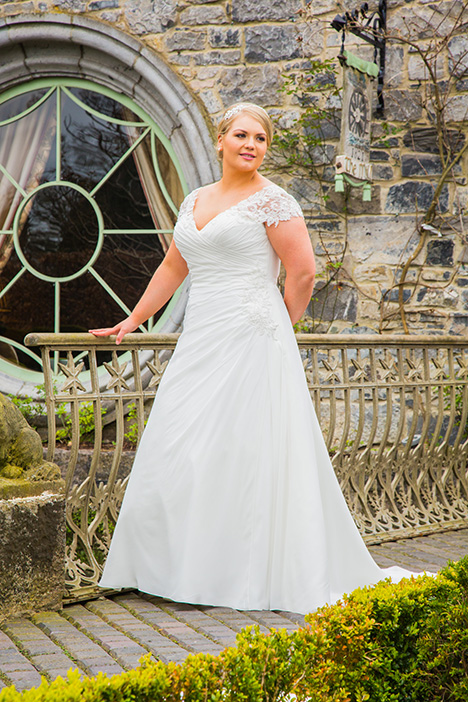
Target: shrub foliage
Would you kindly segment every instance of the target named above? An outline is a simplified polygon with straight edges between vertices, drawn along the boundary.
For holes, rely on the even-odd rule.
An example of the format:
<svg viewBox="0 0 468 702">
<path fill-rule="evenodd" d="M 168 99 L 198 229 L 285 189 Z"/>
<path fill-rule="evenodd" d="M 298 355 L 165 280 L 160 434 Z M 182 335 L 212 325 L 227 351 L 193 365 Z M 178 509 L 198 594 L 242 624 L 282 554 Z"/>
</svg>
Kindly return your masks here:
<svg viewBox="0 0 468 702">
<path fill-rule="evenodd" d="M 225 649 L 218 657 L 200 654 L 191 656 L 181 665 L 151 661 L 149 655 L 142 660 L 139 668 L 110 678 L 103 674 L 83 680 L 77 671 L 70 671 L 67 681 L 60 678 L 51 683 L 44 681 L 40 687 L 19 694 L 12 686 L 0 692 L 0 702 L 178 702 L 220 702 L 226 700 L 238 702 L 365 702 L 406 702 L 455 701 L 468 700 L 468 556 L 456 563 L 451 563 L 435 577 L 423 576 L 394 585 L 385 580 L 371 588 L 358 589 L 334 606 L 327 606 L 308 616 L 306 627 L 289 634 L 284 630 L 273 631 L 270 635 L 261 634 L 257 628 L 248 628 L 238 635 L 238 647 Z"/>
</svg>

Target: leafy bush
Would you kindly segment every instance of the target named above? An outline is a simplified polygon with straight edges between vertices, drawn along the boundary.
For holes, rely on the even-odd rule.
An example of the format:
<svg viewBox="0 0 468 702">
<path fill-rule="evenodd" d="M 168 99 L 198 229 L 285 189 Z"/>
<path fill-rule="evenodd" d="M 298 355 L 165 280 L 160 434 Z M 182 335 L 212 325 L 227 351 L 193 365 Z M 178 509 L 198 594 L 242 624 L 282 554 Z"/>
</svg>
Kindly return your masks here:
<svg viewBox="0 0 468 702">
<path fill-rule="evenodd" d="M 79 419 L 79 431 L 80 439 L 92 439 L 94 435 L 95 427 L 94 407 L 92 402 L 84 402 L 80 404 L 78 413 Z M 71 440 L 72 436 L 72 421 L 67 409 L 67 405 L 64 403 L 57 406 L 57 416 L 62 424 L 62 428 L 58 429 L 56 433 L 56 437 L 58 441 L 65 442 Z M 100 406 L 101 417 L 105 414 L 107 410 Z"/>
<path fill-rule="evenodd" d="M 136 403 L 133 402 L 129 404 L 127 417 L 128 421 L 128 426 L 127 431 L 124 435 L 125 439 L 133 446 L 137 445 L 140 438 L 140 435 L 138 423 L 138 411 Z M 144 427 L 148 423 L 146 418 L 144 421 Z"/>
<path fill-rule="evenodd" d="M 9 397 L 28 421 L 33 421 L 36 417 L 46 415 L 47 412 L 45 403 L 46 395 L 44 383 L 36 386 L 35 385 L 39 400 L 29 396 L 20 397 L 10 394 Z M 79 407 L 79 429 L 80 439 L 89 439 L 93 438 L 95 427 L 94 409 L 92 402 L 82 402 Z M 69 412 L 67 403 L 61 403 L 56 406 L 56 416 L 61 424 L 61 428 L 57 429 L 56 436 L 57 441 L 64 442 L 71 440 L 72 434 L 72 421 Z M 102 417 L 106 412 L 106 409 L 101 407 L 100 409 Z M 54 394 L 57 394 L 57 387 L 54 382 L 53 387 Z M 138 430 L 133 429 L 133 433 Z"/>
<path fill-rule="evenodd" d="M 33 419 L 39 416 L 43 416 L 46 414 L 45 397 L 45 384 L 41 384 L 36 386 L 39 399 L 34 398 L 31 396 L 18 396 L 11 394 L 7 395 L 17 407 L 25 418 L 29 420 Z"/>
<path fill-rule="evenodd" d="M 385 581 L 372 588 L 358 589 L 334 606 L 327 606 L 308 616 L 306 627 L 289 634 L 284 629 L 264 635 L 251 628 L 239 633 L 237 647 L 225 649 L 218 657 L 201 654 L 189 657 L 183 665 L 156 663 L 146 657 L 139 668 L 111 678 L 101 674 L 92 679 L 81 679 L 77 671 L 70 672 L 66 682 L 60 678 L 50 684 L 45 682 L 37 689 L 19 693 L 12 687 L 0 692 L 0 702 L 95 702 L 99 701 L 120 702 L 221 702 L 300 702 L 429 702 L 437 700 L 450 702 L 468 700 L 468 556 L 456 564 L 451 563 L 436 577 L 423 576 L 393 585 Z"/>
</svg>

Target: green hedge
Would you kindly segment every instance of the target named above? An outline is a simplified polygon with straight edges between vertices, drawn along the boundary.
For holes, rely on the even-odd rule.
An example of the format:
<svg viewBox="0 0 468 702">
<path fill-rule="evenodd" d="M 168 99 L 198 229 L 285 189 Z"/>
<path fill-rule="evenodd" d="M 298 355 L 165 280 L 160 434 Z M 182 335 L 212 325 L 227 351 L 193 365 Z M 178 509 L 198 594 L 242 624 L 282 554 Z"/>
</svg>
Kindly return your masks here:
<svg viewBox="0 0 468 702">
<path fill-rule="evenodd" d="M 0 702 L 178 702 L 215 702 L 227 700 L 234 702 L 262 702 L 307 700 L 315 702 L 418 702 L 468 700 L 468 556 L 457 563 L 451 563 L 434 578 L 422 576 L 393 585 L 386 581 L 371 588 L 356 590 L 337 605 L 323 608 L 307 617 L 307 626 L 288 635 L 283 629 L 264 636 L 255 629 L 247 629 L 239 635 L 237 648 L 227 648 L 217 657 L 202 654 L 190 656 L 183 665 L 155 663 L 146 657 L 139 668 L 110 678 L 101 674 L 94 678 L 81 679 L 77 671 L 71 671 L 67 680 L 58 679 L 51 683 L 44 682 L 39 688 L 19 693 L 13 688 L 6 688 L 0 694 Z"/>
</svg>

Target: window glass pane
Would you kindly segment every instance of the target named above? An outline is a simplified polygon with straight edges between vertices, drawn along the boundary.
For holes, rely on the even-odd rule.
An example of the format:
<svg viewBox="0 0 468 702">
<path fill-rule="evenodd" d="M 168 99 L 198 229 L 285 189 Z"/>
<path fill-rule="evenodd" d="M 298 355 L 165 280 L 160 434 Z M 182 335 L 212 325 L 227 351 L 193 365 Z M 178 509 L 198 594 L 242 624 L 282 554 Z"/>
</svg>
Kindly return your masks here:
<svg viewBox="0 0 468 702">
<path fill-rule="evenodd" d="M 36 103 L 48 92 L 49 88 L 44 88 L 42 89 L 36 90 L 16 96 L 0 104 L 0 122 L 1 122 L 19 114 L 31 107 Z"/>
<path fill-rule="evenodd" d="M 37 191 L 31 199 L 32 204 L 20 237 L 20 245 L 25 257 L 32 267 L 41 273 L 58 279 L 77 273 L 91 258 L 98 243 L 98 224 L 95 211 L 87 198 L 72 188 L 65 186 L 56 186 Z"/>
<path fill-rule="evenodd" d="M 86 105 L 103 115 L 113 118 L 129 121 L 139 122 L 143 121 L 127 107 L 109 97 L 93 91 L 80 88 L 69 88 L 70 92 Z"/>
</svg>

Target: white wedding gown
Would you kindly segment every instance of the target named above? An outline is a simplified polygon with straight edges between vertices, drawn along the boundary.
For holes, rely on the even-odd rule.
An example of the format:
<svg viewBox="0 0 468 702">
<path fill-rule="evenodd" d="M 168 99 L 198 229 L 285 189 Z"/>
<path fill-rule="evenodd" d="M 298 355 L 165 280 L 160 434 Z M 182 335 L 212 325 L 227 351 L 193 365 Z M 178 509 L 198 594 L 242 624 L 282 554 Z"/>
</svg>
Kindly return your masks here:
<svg viewBox="0 0 468 702">
<path fill-rule="evenodd" d="M 163 377 L 132 470 L 100 585 L 104 587 L 128 587 L 181 602 L 246 609 L 275 609 L 307 613 L 357 587 L 370 584 L 390 575 L 396 580 L 410 573 L 398 568 L 381 570 L 371 557 L 353 521 L 338 484 L 316 419 L 288 312 L 276 284 L 280 264 L 266 234 L 265 226 L 302 215 L 298 202 L 277 185 L 270 185 L 216 216 L 199 232 L 192 217 L 197 189 L 184 199 L 173 237 L 190 270 L 191 284 L 183 331 Z"/>
</svg>

